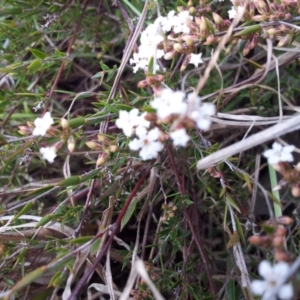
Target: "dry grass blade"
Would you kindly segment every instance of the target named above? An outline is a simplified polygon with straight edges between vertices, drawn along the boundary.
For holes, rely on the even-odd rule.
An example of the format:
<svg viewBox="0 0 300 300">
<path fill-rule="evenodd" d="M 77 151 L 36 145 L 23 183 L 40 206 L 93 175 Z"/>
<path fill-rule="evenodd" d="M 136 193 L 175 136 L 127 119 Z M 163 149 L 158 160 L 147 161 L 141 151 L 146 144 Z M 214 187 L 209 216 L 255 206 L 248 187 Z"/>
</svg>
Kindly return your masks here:
<svg viewBox="0 0 300 300">
<path fill-rule="evenodd" d="M 300 115 L 296 114 L 289 119 L 281 123 L 264 130 L 249 137 L 241 141 L 231 145 L 212 154 L 202 159 L 197 162 L 197 169 L 205 169 L 216 164 L 221 162 L 225 160 L 231 156 L 243 151 L 250 149 L 258 145 L 271 140 L 287 133 L 292 132 L 300 128 Z"/>
</svg>

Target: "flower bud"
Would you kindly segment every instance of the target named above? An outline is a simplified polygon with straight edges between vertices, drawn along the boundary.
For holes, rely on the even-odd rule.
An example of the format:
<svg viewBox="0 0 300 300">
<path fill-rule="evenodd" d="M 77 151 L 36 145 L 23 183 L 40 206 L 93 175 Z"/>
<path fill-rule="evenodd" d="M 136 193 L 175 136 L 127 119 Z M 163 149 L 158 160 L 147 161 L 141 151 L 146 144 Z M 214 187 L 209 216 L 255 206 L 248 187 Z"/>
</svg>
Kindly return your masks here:
<svg viewBox="0 0 300 300">
<path fill-rule="evenodd" d="M 196 12 L 195 6 L 194 8 L 193 6 L 189 8 L 189 13 L 190 15 L 194 15 Z"/>
<path fill-rule="evenodd" d="M 167 210 L 168 206 L 166 203 L 163 203 L 162 205 L 162 209 L 165 210 Z"/>
<path fill-rule="evenodd" d="M 266 30 L 266 32 L 270 38 L 273 38 L 276 34 L 276 29 L 272 27 L 273 28 L 268 28 L 270 29 Z"/>
<path fill-rule="evenodd" d="M 256 22 L 260 22 L 267 21 L 269 18 L 269 16 L 265 15 L 255 15 L 254 17 L 253 15 L 251 19 Z"/>
<path fill-rule="evenodd" d="M 296 165 L 295 169 L 299 172 L 300 172 L 300 163 L 299 161 Z"/>
<path fill-rule="evenodd" d="M 75 140 L 73 136 L 71 136 L 68 138 L 67 145 L 69 152 L 73 153 L 72 152 L 74 151 L 75 147 Z"/>
<path fill-rule="evenodd" d="M 286 229 L 282 226 L 278 226 L 276 230 L 276 236 L 285 236 L 286 232 Z"/>
<path fill-rule="evenodd" d="M 102 134 L 98 134 L 97 137 L 98 141 L 101 143 L 109 144 L 110 142 L 110 141 L 106 136 Z"/>
<path fill-rule="evenodd" d="M 297 198 L 298 197 L 300 197 L 300 186 L 298 185 L 296 185 L 292 187 L 291 192 L 293 196 Z"/>
<path fill-rule="evenodd" d="M 109 147 L 109 151 L 113 153 L 114 153 L 118 150 L 118 146 L 116 145 L 110 145 Z"/>
<path fill-rule="evenodd" d="M 18 132 L 22 135 L 27 136 L 32 134 L 32 128 L 31 128 L 27 126 L 18 126 L 19 128 Z"/>
<path fill-rule="evenodd" d="M 243 56 L 244 56 L 248 55 L 251 49 L 251 44 L 250 40 L 248 40 L 245 45 L 243 51 Z"/>
<path fill-rule="evenodd" d="M 192 36 L 188 35 L 184 36 L 182 38 L 186 43 L 188 47 L 189 45 L 189 47 L 194 45 L 195 41 L 195 40 Z"/>
<path fill-rule="evenodd" d="M 177 52 L 175 51 L 170 51 L 166 53 L 165 52 L 164 59 L 166 60 L 170 60 L 176 57 L 177 56 Z"/>
<path fill-rule="evenodd" d="M 152 122 L 156 122 L 157 120 L 157 115 L 154 113 L 148 113 L 144 116 L 145 120 Z"/>
<path fill-rule="evenodd" d="M 284 17 L 285 20 L 288 20 L 292 18 L 292 15 L 290 13 L 286 13 Z"/>
<path fill-rule="evenodd" d="M 255 236 L 250 236 L 248 239 L 249 242 L 253 245 L 259 246 L 262 242 L 262 238 L 260 236 L 254 235 Z"/>
<path fill-rule="evenodd" d="M 214 35 L 210 35 L 206 38 L 206 42 L 202 44 L 207 45 L 212 45 L 218 43 L 220 39 L 220 37 L 215 37 Z"/>
<path fill-rule="evenodd" d="M 184 53 L 184 48 L 181 44 L 177 43 L 176 42 L 173 46 L 173 48 L 176 52 L 180 53 Z"/>
<path fill-rule="evenodd" d="M 282 236 L 275 236 L 273 239 L 272 244 L 273 246 L 279 248 L 277 247 L 282 247 L 284 244 L 285 238 Z"/>
<path fill-rule="evenodd" d="M 187 2 L 187 7 L 192 7 L 193 6 L 193 2 L 194 1 L 190 0 Z"/>
<path fill-rule="evenodd" d="M 147 80 L 144 79 L 144 80 L 139 81 L 139 82 L 137 86 L 139 88 L 144 88 L 148 86 Z"/>
<path fill-rule="evenodd" d="M 269 13 L 269 9 L 268 5 L 263 1 L 265 0 L 255 0 L 254 3 L 259 13 L 263 15 L 266 14 L 268 14 Z"/>
<path fill-rule="evenodd" d="M 195 19 L 195 23 L 198 25 L 200 25 L 201 21 L 201 18 L 196 16 Z"/>
<path fill-rule="evenodd" d="M 87 143 L 86 141 L 86 146 L 93 150 L 103 149 L 101 148 L 103 147 L 99 144 L 93 141 L 88 141 Z"/>
<path fill-rule="evenodd" d="M 286 35 L 282 38 L 280 40 L 277 46 L 280 47 L 286 46 L 287 45 L 291 43 L 293 38 L 293 36 L 289 34 Z"/>
<path fill-rule="evenodd" d="M 102 153 L 98 158 L 96 164 L 98 166 L 102 165 L 103 164 L 107 161 L 108 155 L 107 153 Z"/>
<path fill-rule="evenodd" d="M 205 37 L 209 35 L 210 33 L 210 31 L 209 30 L 206 22 L 209 22 L 209 20 L 204 17 L 201 17 L 200 26 L 199 24 L 200 30 L 200 34 Z"/>
<path fill-rule="evenodd" d="M 223 18 L 219 17 L 221 16 L 213 12 L 212 14 L 214 21 L 216 25 L 220 25 L 224 22 Z"/>
<path fill-rule="evenodd" d="M 254 35 L 250 43 L 250 48 L 253 49 L 255 48 L 258 42 L 259 35 L 255 34 Z"/>
<path fill-rule="evenodd" d="M 26 123 L 29 128 L 34 128 L 35 127 L 33 122 L 29 121 L 26 122 Z"/>
<path fill-rule="evenodd" d="M 277 219 L 277 220 L 280 224 L 285 225 L 290 225 L 293 221 L 293 219 L 287 216 L 282 216 L 278 218 Z"/>
<path fill-rule="evenodd" d="M 64 118 L 62 118 L 60 123 L 62 128 L 64 129 L 68 129 L 70 127 L 69 124 L 68 120 L 67 120 Z"/>
<path fill-rule="evenodd" d="M 172 210 L 170 213 L 169 211 L 169 217 L 172 218 L 176 215 L 175 214 Z"/>
</svg>

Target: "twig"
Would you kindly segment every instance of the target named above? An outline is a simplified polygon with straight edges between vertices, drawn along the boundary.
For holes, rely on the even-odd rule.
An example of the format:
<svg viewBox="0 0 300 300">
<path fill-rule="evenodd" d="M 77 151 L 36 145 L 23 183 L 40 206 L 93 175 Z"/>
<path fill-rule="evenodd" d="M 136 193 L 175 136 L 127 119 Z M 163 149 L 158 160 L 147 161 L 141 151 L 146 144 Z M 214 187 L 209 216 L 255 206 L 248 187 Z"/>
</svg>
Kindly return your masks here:
<svg viewBox="0 0 300 300">
<path fill-rule="evenodd" d="M 256 146 L 264 143 L 270 140 L 285 134 L 296 130 L 300 128 L 300 114 L 296 114 L 288 120 L 281 123 L 268 128 L 245 139 L 218 151 L 202 159 L 197 162 L 197 169 L 205 169 L 215 164 L 227 159 L 229 157 L 243 151 L 247 150 Z"/>
<path fill-rule="evenodd" d="M 118 69 L 115 80 L 112 87 L 109 95 L 107 99 L 107 103 L 115 96 L 116 90 L 120 80 L 123 71 L 130 57 L 135 44 L 138 38 L 147 14 L 149 0 L 146 0 L 142 13 L 139 19 L 139 21 L 137 25 L 133 35 L 127 47 L 127 49 L 123 56 L 122 61 Z"/>
</svg>

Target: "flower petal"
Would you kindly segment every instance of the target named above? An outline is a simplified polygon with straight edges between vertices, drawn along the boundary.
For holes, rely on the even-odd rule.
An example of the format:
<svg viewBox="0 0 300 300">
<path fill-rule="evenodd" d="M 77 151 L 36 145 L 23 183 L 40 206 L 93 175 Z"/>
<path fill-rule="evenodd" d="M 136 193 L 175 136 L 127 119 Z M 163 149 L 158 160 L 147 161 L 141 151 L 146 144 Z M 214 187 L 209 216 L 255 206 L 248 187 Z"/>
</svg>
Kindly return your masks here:
<svg viewBox="0 0 300 300">
<path fill-rule="evenodd" d="M 278 293 L 279 298 L 282 300 L 289 300 L 293 298 L 294 294 L 293 287 L 291 283 L 289 283 L 284 285 L 280 288 L 280 289 Z"/>
<path fill-rule="evenodd" d="M 265 281 L 259 280 L 255 280 L 251 282 L 251 289 L 253 293 L 253 294 L 258 295 L 262 295 L 266 290 L 268 286 L 267 285 Z"/>
<path fill-rule="evenodd" d="M 267 279 L 272 275 L 273 271 L 273 269 L 269 261 L 265 260 L 263 261 L 259 264 L 258 271 L 261 276 L 266 279 Z"/>
</svg>

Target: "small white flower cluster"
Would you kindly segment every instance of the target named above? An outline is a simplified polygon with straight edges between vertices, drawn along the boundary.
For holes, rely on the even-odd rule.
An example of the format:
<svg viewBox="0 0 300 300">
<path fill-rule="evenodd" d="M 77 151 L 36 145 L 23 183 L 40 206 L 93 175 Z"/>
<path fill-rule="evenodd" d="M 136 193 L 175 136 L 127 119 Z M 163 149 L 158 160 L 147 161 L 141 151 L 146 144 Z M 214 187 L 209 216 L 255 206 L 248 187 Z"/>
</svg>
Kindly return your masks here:
<svg viewBox="0 0 300 300">
<path fill-rule="evenodd" d="M 129 137 L 135 134 L 137 137 L 132 140 L 129 144 L 129 148 L 134 151 L 140 150 L 139 153 L 140 157 L 144 160 L 152 159 L 157 157 L 158 153 L 163 149 L 162 143 L 158 140 L 160 135 L 160 131 L 158 128 L 150 129 L 149 131 L 150 122 L 145 119 L 145 113 L 141 115 L 138 109 L 134 108 L 130 112 L 124 111 L 119 111 L 119 117 L 116 121 L 116 126 L 123 130 L 124 134 Z"/>
<path fill-rule="evenodd" d="M 195 94 L 189 94 L 186 99 L 184 92 L 178 91 L 173 91 L 169 89 L 164 89 L 159 96 L 155 97 L 153 101 L 150 102 L 150 106 L 156 110 L 157 119 L 158 123 L 171 124 L 171 129 L 170 138 L 172 139 L 174 147 L 181 146 L 185 147 L 190 139 L 185 127 L 191 127 L 195 125 L 200 129 L 205 130 L 209 129 L 211 122 L 209 117 L 215 114 L 215 106 L 211 103 L 201 103 L 201 99 Z M 116 126 L 123 130 L 124 134 L 129 137 L 134 134 L 138 137 L 132 140 L 129 144 L 129 149 L 136 151 L 140 150 L 139 154 L 142 159 L 145 160 L 156 158 L 159 152 L 163 149 L 163 145 L 160 140 L 162 133 L 157 127 L 150 129 L 150 122 L 145 119 L 145 113 L 141 115 L 137 109 L 133 109 L 129 112 L 125 111 L 119 111 L 119 117 L 116 121 Z"/>
<path fill-rule="evenodd" d="M 272 146 L 273 149 L 266 150 L 262 155 L 268 159 L 268 163 L 272 165 L 278 164 L 280 162 L 292 162 L 294 159 L 292 154 L 291 153 L 295 150 L 295 146 L 291 145 L 286 146 L 282 146 L 280 143 L 276 142 L 274 142 Z"/>
<path fill-rule="evenodd" d="M 288 263 L 284 262 L 279 262 L 273 266 L 266 260 L 261 262 L 258 268 L 258 273 L 262 276 L 264 280 L 255 280 L 251 282 L 251 289 L 253 294 L 262 296 L 260 300 L 276 300 L 277 296 L 283 300 L 289 300 L 293 298 L 294 294 L 293 287 L 290 282 L 287 283 L 283 282 L 284 278 L 289 274 L 290 267 Z M 274 295 L 274 289 L 278 289 L 277 295 Z"/>
<path fill-rule="evenodd" d="M 235 7 L 233 5 L 230 10 L 228 10 L 229 19 L 234 19 L 236 17 L 237 13 L 237 11 Z"/>
<path fill-rule="evenodd" d="M 174 37 L 166 34 L 171 31 L 175 34 L 179 34 L 183 33 L 186 34 L 190 33 L 190 29 L 188 26 L 188 22 L 194 18 L 189 15 L 189 11 L 184 11 L 180 12 L 176 15 L 175 11 L 171 10 L 166 17 L 161 16 L 157 18 L 153 24 L 148 25 L 146 29 L 142 32 L 140 40 L 140 45 L 138 49 L 138 52 L 133 54 L 133 58 L 130 60 L 130 64 L 133 65 L 133 70 L 135 74 L 139 69 L 147 70 L 150 59 L 153 58 L 159 59 L 165 56 L 165 52 L 166 51 L 162 50 L 163 46 L 159 47 L 157 46 L 160 44 L 167 38 L 174 39 Z M 199 63 L 202 63 L 201 54 L 199 54 L 194 57 L 192 55 L 190 63 L 195 64 L 197 68 Z M 155 70 L 159 70 L 159 65 L 155 64 Z"/>
<path fill-rule="evenodd" d="M 36 118 L 34 122 L 35 127 L 33 130 L 32 134 L 35 136 L 45 136 L 45 135 L 50 128 L 52 124 L 54 124 L 53 118 L 51 116 L 50 112 L 46 112 L 43 116 L 42 118 Z M 41 156 L 50 163 L 53 163 L 56 156 L 56 148 L 53 146 L 49 147 L 41 147 L 39 152 L 43 155 Z"/>
<path fill-rule="evenodd" d="M 43 116 L 42 118 L 36 118 L 34 122 L 35 127 L 32 133 L 35 136 L 44 136 L 48 130 L 54 122 L 52 117 L 51 116 L 50 112 L 46 112 Z"/>
<path fill-rule="evenodd" d="M 190 139 L 186 132 L 185 124 L 190 123 L 195 123 L 198 128 L 205 131 L 209 129 L 211 124 L 211 121 L 209 117 L 215 115 L 215 105 L 211 103 L 201 103 L 201 99 L 193 93 L 190 93 L 186 98 L 184 93 L 180 91 L 173 91 L 169 89 L 164 89 L 159 97 L 155 97 L 153 101 L 149 103 L 156 111 L 157 116 L 160 122 L 164 123 L 168 123 L 172 122 L 171 128 L 176 128 L 170 135 L 173 141 L 174 146 L 181 146 L 185 147 Z"/>
<path fill-rule="evenodd" d="M 235 6 L 232 6 L 230 10 L 228 10 L 229 19 L 234 19 L 239 11 L 243 9 L 243 7 L 242 6 L 238 6 L 234 5 Z M 231 0 L 232 4 L 235 4 L 235 1 L 233 0 Z"/>
<path fill-rule="evenodd" d="M 190 28 L 186 25 L 188 25 L 189 18 L 191 21 L 193 18 L 189 13 L 188 11 L 182 11 L 178 13 L 178 15 L 177 16 L 174 10 L 171 10 L 166 17 L 161 16 L 155 20 L 161 24 L 161 29 L 162 29 L 164 33 L 168 32 L 172 30 L 175 34 L 186 33 L 186 34 L 190 33 Z"/>
</svg>

